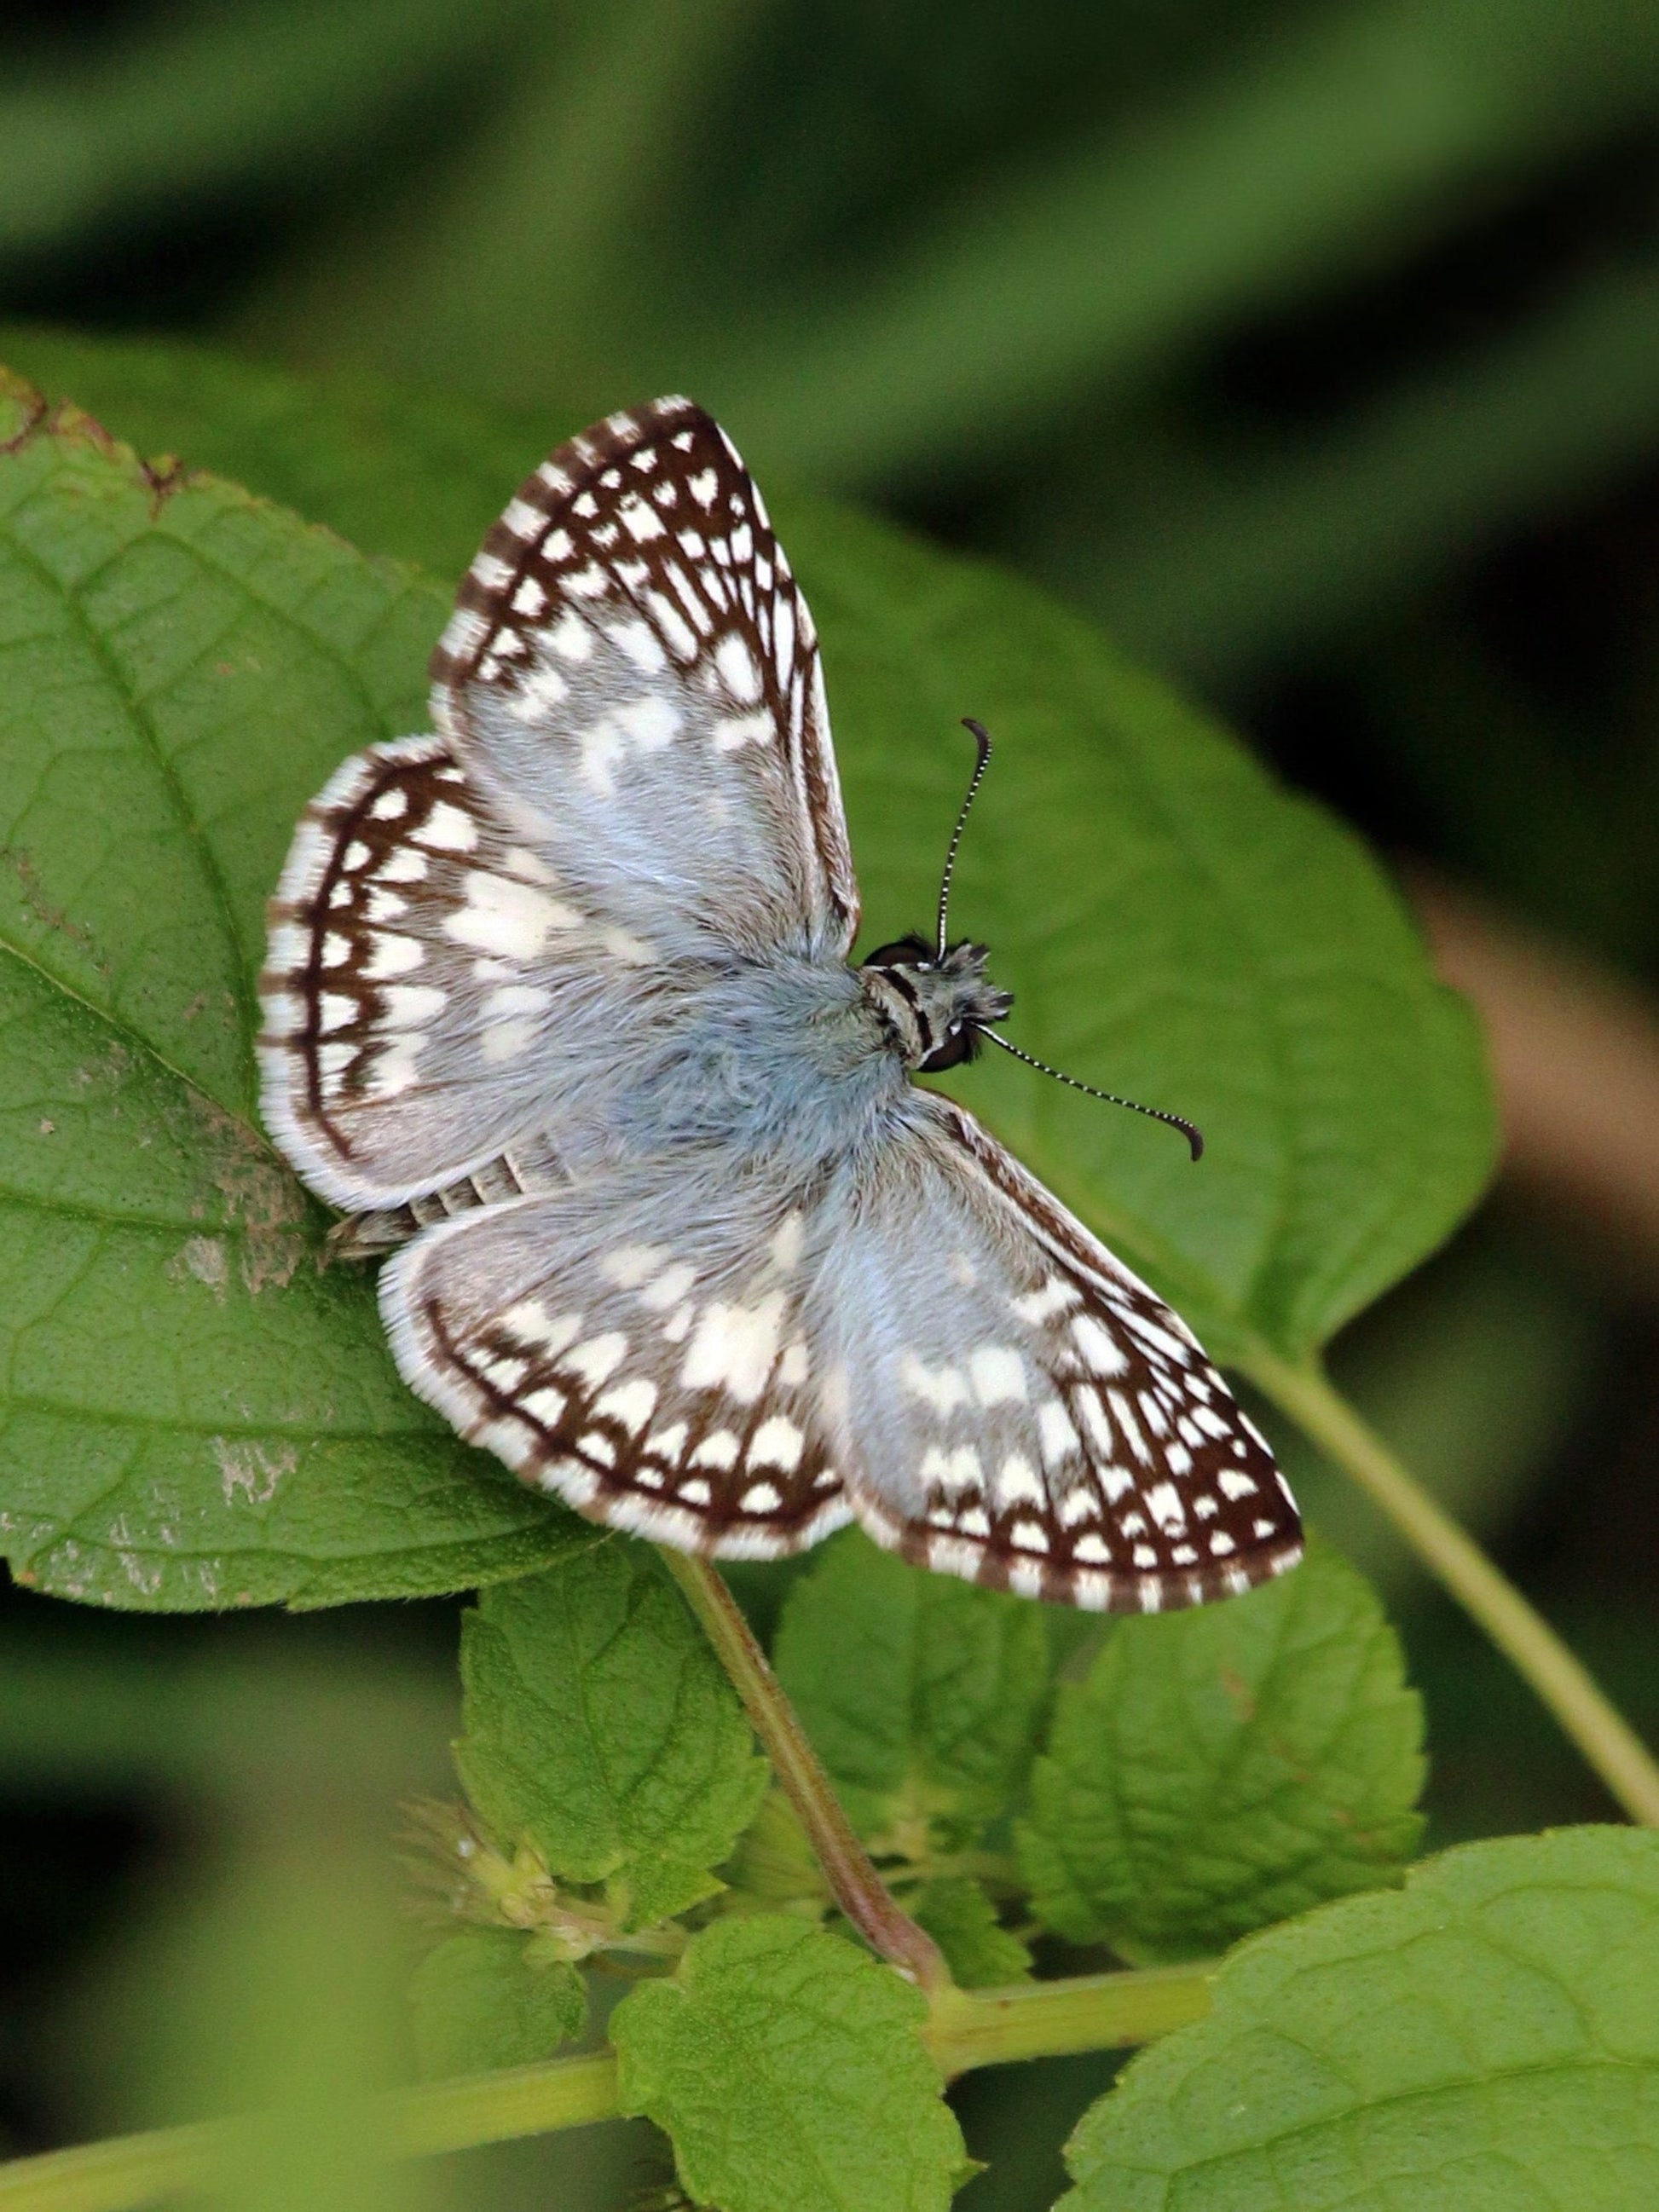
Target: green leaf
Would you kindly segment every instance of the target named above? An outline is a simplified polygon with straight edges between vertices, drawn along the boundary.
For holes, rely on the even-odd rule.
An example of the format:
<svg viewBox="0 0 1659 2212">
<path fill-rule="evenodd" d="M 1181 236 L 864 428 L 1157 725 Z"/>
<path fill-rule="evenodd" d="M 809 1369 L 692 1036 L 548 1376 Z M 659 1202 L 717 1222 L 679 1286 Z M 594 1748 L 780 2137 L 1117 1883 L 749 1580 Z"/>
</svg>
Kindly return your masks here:
<svg viewBox="0 0 1659 2212">
<path fill-rule="evenodd" d="M 851 1530 L 826 1547 L 787 1594 L 773 1655 L 777 1672 L 854 1821 L 868 1836 L 913 1843 L 911 1856 L 925 1856 L 930 1827 L 946 1842 L 965 1842 L 1011 1803 L 1029 1765 L 1048 1687 L 1050 1656 L 1042 1611 L 1028 1602 L 910 1566 Z"/>
<path fill-rule="evenodd" d="M 605 1881 L 629 1927 L 648 1926 L 720 1888 L 709 1869 L 726 1858 L 755 1811 L 768 1777 L 734 1692 L 664 1569 L 644 1546 L 601 1539 L 548 1572 L 489 1591 L 465 1617 L 462 1637 L 465 1733 L 456 1753 L 466 1791 L 484 1822 L 509 1849 L 526 1836 L 555 1875 L 581 1884 Z"/>
<path fill-rule="evenodd" d="M 1032 1962 L 1030 1953 L 1022 1940 L 1000 1924 L 992 1901 L 977 1881 L 958 1876 L 940 1878 L 927 1884 L 909 1903 L 910 1913 L 939 1945 L 954 1980 L 963 1988 L 997 1987 L 1028 1978 Z"/>
<path fill-rule="evenodd" d="M 610 2029 L 620 2057 L 622 2110 L 647 2115 L 673 2139 L 680 2179 L 693 2198 L 731 2212 L 934 2212 L 946 2204 L 966 2166 L 962 2139 L 919 2033 L 928 2008 L 918 1990 L 848 1942 L 790 1918 L 762 1916 L 720 1922 L 693 1939 L 672 1980 L 644 1983 L 617 2008 Z"/>
<path fill-rule="evenodd" d="M 521 1571 L 557 1554 L 578 1525 L 460 1443 L 402 1387 L 386 1354 L 368 1280 L 319 1265 L 324 1221 L 253 1123 L 254 980 L 264 952 L 264 908 L 300 806 L 346 752 L 420 719 L 420 671 L 443 596 L 224 484 L 204 479 L 167 489 L 94 428 L 38 421 L 28 393 L 0 388 L 0 638 L 7 676 L 0 702 L 0 1534 L 21 1579 L 57 1594 L 120 1606 L 176 1609 L 283 1600 L 297 1605 L 447 1589 Z"/>
<path fill-rule="evenodd" d="M 191 469 L 213 471 L 334 530 L 365 551 L 419 563 L 441 579 L 459 577 L 510 491 L 559 437 L 580 425 L 490 412 L 459 398 L 410 391 L 367 371 L 346 369 L 307 378 L 188 345 L 0 325 L 0 356 L 53 401 L 67 398 L 85 408 L 144 456 L 179 455 Z M 416 698 L 423 671 L 410 671 Z"/>
<path fill-rule="evenodd" d="M 569 1961 L 537 1956 L 531 1936 L 512 1930 L 472 1928 L 446 1937 L 423 1958 L 410 1980 L 410 1996 L 417 2061 L 423 2078 L 468 2074 L 535 2063 L 583 2033 L 587 2000 L 581 1975 Z"/>
<path fill-rule="evenodd" d="M 1061 2201 L 1069 2212 L 1526 2212 L 1559 2205 L 1601 2212 L 1649 2212 L 1659 2197 L 1659 1842 L 1652 1832 L 1587 1828 L 1462 1846 L 1413 1870 L 1403 1892 L 1334 1904 L 1245 1945 L 1215 1978 L 1212 2014 L 1138 2057 L 1081 2124 L 1067 2150 L 1077 2188 Z"/>
<path fill-rule="evenodd" d="M 1421 1701 L 1405 1684 L 1401 1650 L 1370 1586 L 1334 1553 L 1319 1547 L 1285 1580 L 1212 1609 L 1115 1623 L 1083 1684 L 1061 1686 L 1048 1751 L 1033 1770 L 1030 1816 L 1019 1828 L 1020 1856 L 1037 1915 L 1075 1942 L 1104 1942 L 1141 1963 L 1204 1955 L 1243 1934 L 1334 1896 L 1388 1881 L 1418 1844 L 1422 1821 L 1413 1808 L 1423 1779 Z"/>
</svg>

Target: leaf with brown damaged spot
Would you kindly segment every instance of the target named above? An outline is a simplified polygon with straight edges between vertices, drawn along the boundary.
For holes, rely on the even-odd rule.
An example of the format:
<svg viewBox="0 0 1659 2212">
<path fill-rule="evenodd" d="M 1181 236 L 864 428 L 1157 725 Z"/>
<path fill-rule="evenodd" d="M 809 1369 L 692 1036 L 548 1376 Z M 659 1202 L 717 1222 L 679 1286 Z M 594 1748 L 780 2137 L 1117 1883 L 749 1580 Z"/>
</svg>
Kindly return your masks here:
<svg viewBox="0 0 1659 2212">
<path fill-rule="evenodd" d="M 0 1539 L 21 1582 L 106 1606 L 173 1609 L 277 1601 L 304 1605 L 453 1589 L 511 1575 L 556 1557 L 569 1539 L 568 1518 L 461 1443 L 402 1387 L 386 1355 L 370 1282 L 360 1271 L 319 1270 L 325 1221 L 256 1127 L 252 1040 L 265 901 L 298 809 L 345 753 L 410 726 L 445 596 L 222 483 L 148 471 L 100 427 L 0 380 L 0 593 L 12 646 L 0 711 Z"/>
<path fill-rule="evenodd" d="M 241 1242 L 239 1273 L 250 1295 L 256 1296 L 270 1285 L 286 1288 L 310 1249 L 305 1228 L 311 1212 L 301 1186 L 260 1136 L 198 1093 L 190 1091 L 186 1100 L 199 1125 L 201 1146 L 210 1179 L 222 1199 L 226 1218 Z"/>
</svg>

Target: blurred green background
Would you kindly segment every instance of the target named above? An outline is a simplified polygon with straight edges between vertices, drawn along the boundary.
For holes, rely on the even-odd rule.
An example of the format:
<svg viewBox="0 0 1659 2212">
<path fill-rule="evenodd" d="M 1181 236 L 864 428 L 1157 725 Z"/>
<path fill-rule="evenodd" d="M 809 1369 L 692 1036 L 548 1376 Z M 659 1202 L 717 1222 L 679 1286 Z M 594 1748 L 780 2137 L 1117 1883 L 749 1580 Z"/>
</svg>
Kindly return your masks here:
<svg viewBox="0 0 1659 2212">
<path fill-rule="evenodd" d="M 0 317 L 120 337 L 181 337 L 279 365 L 383 372 L 562 432 L 659 389 L 689 388 L 726 420 L 757 472 L 849 495 L 1038 579 L 1223 714 L 1291 781 L 1331 802 L 1406 870 L 1492 902 L 1493 941 L 1548 987 L 1505 1031 L 1514 1161 L 1482 1216 L 1336 1349 L 1339 1379 L 1582 1650 L 1650 1737 L 1659 1734 L 1658 1195 L 1639 1162 L 1659 1074 L 1659 13 L 1648 0 L 913 0 L 811 10 L 793 0 L 15 0 L 0 23 Z M 453 1607 L 379 1607 L 319 1619 L 149 1622 L 93 1616 L 10 1590 L 0 1615 L 0 2130 L 12 2151 L 245 2102 L 256 2079 L 297 2113 L 374 2036 L 380 1916 L 398 1799 L 443 1786 L 453 1711 Z M 1385 1584 L 1429 1704 L 1433 1840 L 1608 1815 L 1610 1806 L 1529 1698 L 1345 1492 L 1291 1450 L 1312 1515 Z M 261 2203 L 615 2206 L 662 2178 L 649 2131 L 611 2127 L 372 2186 L 316 2127 L 317 2164 L 261 2166 Z M 1060 2181 L 1054 2146 L 1110 2066 L 1088 2059 L 975 2078 L 960 2094 L 972 2148 L 998 2164 L 963 2199 L 973 2212 L 1048 2205 Z M 1624 979 L 1611 995 L 1553 964 L 1560 951 Z"/>
</svg>

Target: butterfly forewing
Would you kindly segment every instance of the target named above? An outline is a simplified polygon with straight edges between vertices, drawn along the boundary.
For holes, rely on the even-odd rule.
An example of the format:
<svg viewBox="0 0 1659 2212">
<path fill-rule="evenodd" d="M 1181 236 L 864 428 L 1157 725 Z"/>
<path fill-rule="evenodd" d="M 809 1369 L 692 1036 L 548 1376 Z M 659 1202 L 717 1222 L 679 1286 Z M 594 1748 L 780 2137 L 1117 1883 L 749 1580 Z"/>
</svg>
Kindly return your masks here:
<svg viewBox="0 0 1659 2212">
<path fill-rule="evenodd" d="M 313 1186 L 342 1206 L 382 1207 L 453 1182 L 482 1163 L 518 1153 L 576 1158 L 602 1141 L 632 1039 L 657 1019 L 665 969 L 783 948 L 843 957 L 856 924 L 856 898 L 811 619 L 747 472 L 716 424 L 690 402 L 671 398 L 609 420 L 559 449 L 520 489 L 471 568 L 434 661 L 434 707 L 445 735 L 374 747 L 345 764 L 302 817 L 272 908 L 261 1054 L 266 1121 Z M 553 1039 L 562 1079 L 548 1079 Z"/>
<path fill-rule="evenodd" d="M 709 942 L 757 953 L 784 945 L 845 957 L 856 927 L 857 900 L 811 618 L 749 473 L 716 423 L 690 402 L 672 398 L 611 418 L 562 447 L 523 484 L 474 562 L 433 662 L 434 715 L 506 815 L 526 823 L 550 860 L 617 907 L 617 920 L 664 951 L 696 953 Z"/>
<path fill-rule="evenodd" d="M 1289 1568 L 1301 1556 L 1299 1519 L 1267 1448 L 1178 1316 L 1099 1243 L 963 1110 L 939 1098 L 918 1098 L 911 1143 L 890 1151 L 883 1171 L 847 1210 L 853 1228 L 831 1248 L 815 1319 L 835 1349 L 842 1456 L 855 1511 L 873 1536 L 921 1564 L 1018 1591 L 1098 1609 L 1156 1611 L 1231 1595 Z"/>
<path fill-rule="evenodd" d="M 442 739 L 424 737 L 377 746 L 349 760 L 305 813 L 272 908 L 260 1051 L 264 1118 L 290 1158 L 325 1197 L 354 1210 L 394 1205 L 497 1164 L 511 1188 L 538 1188 L 551 1155 L 580 1153 L 605 1121 L 608 1067 L 630 1033 L 648 1018 L 642 967 L 597 902 L 570 884 L 558 886 L 533 848 L 505 829 Z M 550 1096 L 546 1058 L 553 1039 L 584 1074 Z"/>
</svg>

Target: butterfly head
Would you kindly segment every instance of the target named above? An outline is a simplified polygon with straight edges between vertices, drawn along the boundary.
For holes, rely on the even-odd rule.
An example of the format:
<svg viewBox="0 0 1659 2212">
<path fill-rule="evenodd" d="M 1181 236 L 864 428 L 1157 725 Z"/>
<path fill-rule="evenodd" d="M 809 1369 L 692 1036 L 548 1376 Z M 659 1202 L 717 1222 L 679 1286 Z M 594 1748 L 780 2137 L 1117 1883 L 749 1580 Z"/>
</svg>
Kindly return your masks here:
<svg viewBox="0 0 1659 2212">
<path fill-rule="evenodd" d="M 986 975 L 987 948 L 965 941 L 949 947 L 941 957 L 918 935 L 878 947 L 858 970 L 865 988 L 908 1067 L 924 1073 L 937 1073 L 974 1057 L 986 1024 L 1005 1019 L 1012 1006 L 1012 996 L 990 982 Z"/>
</svg>

